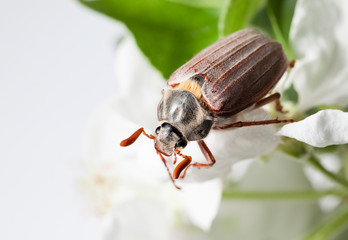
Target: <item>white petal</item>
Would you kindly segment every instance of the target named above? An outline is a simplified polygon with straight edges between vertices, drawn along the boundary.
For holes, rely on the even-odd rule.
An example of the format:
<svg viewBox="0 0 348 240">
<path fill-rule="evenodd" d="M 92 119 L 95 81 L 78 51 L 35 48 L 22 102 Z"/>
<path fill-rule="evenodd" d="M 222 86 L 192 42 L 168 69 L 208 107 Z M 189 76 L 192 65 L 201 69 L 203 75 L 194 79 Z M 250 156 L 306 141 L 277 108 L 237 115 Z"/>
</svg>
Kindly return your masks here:
<svg viewBox="0 0 348 240">
<path fill-rule="evenodd" d="M 166 82 L 161 75 L 150 63 L 137 46 L 133 37 L 127 34 L 124 39 L 120 42 L 116 51 L 116 75 L 118 82 L 118 90 L 119 88 L 118 100 L 115 104 L 115 108 L 119 114 L 131 121 L 147 128 L 154 129 L 157 123 L 157 105 L 161 98 L 161 90 L 166 86 Z"/>
<path fill-rule="evenodd" d="M 149 62 L 139 49 L 136 44 L 133 37 L 128 34 L 124 38 L 118 45 L 116 51 L 116 73 L 119 85 L 119 93 L 116 99 L 107 101 L 96 113 L 91 122 L 87 138 L 87 153 L 85 158 L 97 162 L 104 161 L 117 162 L 118 168 L 122 169 L 125 175 L 137 175 L 141 178 L 152 181 L 158 178 L 168 178 L 167 174 L 162 162 L 155 153 L 153 146 L 153 141 L 141 136 L 131 147 L 123 148 L 119 145 L 122 140 L 130 136 L 133 132 L 141 127 L 145 127 L 145 129 L 149 134 L 154 130 L 157 124 L 157 104 L 161 97 L 161 89 L 165 87 L 166 83 L 160 74 Z M 147 168 L 140 168 L 145 165 Z"/>
<path fill-rule="evenodd" d="M 207 181 L 203 183 L 192 183 L 185 185 L 179 194 L 183 202 L 186 213 L 193 224 L 201 228 L 202 230 L 207 231 L 210 229 L 211 224 L 215 217 L 219 208 L 221 199 L 222 189 L 223 184 L 221 179 L 212 179 L 214 180 Z"/>
<path fill-rule="evenodd" d="M 329 145 L 344 144 L 348 143 L 348 113 L 337 110 L 323 110 L 321 111 L 304 119 L 304 120 L 283 126 L 281 130 L 278 133 L 278 135 L 290 137 L 306 143 L 316 147 L 324 147 Z"/>
<path fill-rule="evenodd" d="M 227 130 L 212 130 L 211 132 L 205 140 L 206 144 L 216 159 L 216 163 L 213 167 L 204 169 L 204 168 L 199 169 L 192 167 L 189 169 L 185 181 L 202 181 L 219 177 L 223 177 L 227 175 L 230 170 L 232 165 L 238 161 L 270 153 L 279 143 L 279 137 L 275 135 L 275 125 L 264 125 L 262 126 L 254 126 L 238 128 Z M 254 109 L 256 110 L 242 112 L 236 121 L 256 121 L 273 119 L 273 118 L 262 109 Z M 187 148 L 184 151 L 185 154 L 192 156 L 193 161 L 207 163 L 199 148 L 195 142 L 189 144 Z"/>
<path fill-rule="evenodd" d="M 275 125 L 260 125 L 258 126 L 252 126 L 232 129 L 230 130 L 216 130 L 211 133 L 206 140 L 206 143 L 214 149 L 216 157 L 221 158 L 229 158 L 239 160 L 253 157 L 269 153 L 271 151 L 279 144 L 279 138 L 275 134 Z M 273 119 L 270 115 L 262 109 L 254 109 L 256 110 L 242 112 L 238 119 L 235 121 L 260 121 Z"/>
<path fill-rule="evenodd" d="M 312 1 L 298 0 L 292 22 L 290 34 L 290 38 L 296 57 L 296 62 L 295 67 L 290 74 L 289 80 L 293 82 L 299 95 L 298 111 L 304 111 L 309 108 L 321 104 L 339 104 L 342 106 L 348 105 L 348 98 L 346 97 L 348 89 L 348 69 L 346 66 L 348 62 L 348 46 L 347 42 L 348 36 L 348 2 L 340 0 L 320 0 Z"/>
<path fill-rule="evenodd" d="M 157 240 L 168 239 L 172 225 L 171 216 L 168 216 L 168 212 L 162 202 L 145 199 L 137 199 L 126 202 L 115 211 L 105 223 L 103 240 L 113 240 L 118 239 L 127 240 L 146 239 Z"/>
<path fill-rule="evenodd" d="M 86 159 L 89 159 L 90 165 L 92 161 L 99 166 L 103 162 L 110 162 L 116 165 L 116 169 L 120 169 L 120 174 L 133 178 L 140 179 L 145 182 L 147 181 L 152 182 L 168 180 L 168 175 L 162 163 L 153 146 L 153 141 L 142 135 L 138 139 L 137 141 L 130 146 L 126 147 L 121 147 L 120 142 L 131 135 L 136 130 L 141 127 L 130 121 L 121 115 L 115 106 L 118 106 L 119 100 L 109 101 L 104 104 L 94 117 L 87 135 Z M 144 130 L 151 132 L 147 129 Z"/>
</svg>

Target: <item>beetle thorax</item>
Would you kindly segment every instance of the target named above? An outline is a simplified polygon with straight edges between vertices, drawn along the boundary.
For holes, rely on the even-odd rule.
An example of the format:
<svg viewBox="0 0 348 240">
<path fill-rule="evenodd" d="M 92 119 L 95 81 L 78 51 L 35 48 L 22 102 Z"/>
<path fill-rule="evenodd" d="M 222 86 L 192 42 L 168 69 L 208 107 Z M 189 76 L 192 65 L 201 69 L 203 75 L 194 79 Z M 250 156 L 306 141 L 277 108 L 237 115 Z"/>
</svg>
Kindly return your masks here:
<svg viewBox="0 0 348 240">
<path fill-rule="evenodd" d="M 196 141 L 205 138 L 208 134 L 211 128 L 213 123 L 213 119 L 206 110 L 202 107 L 200 103 L 197 99 L 191 92 L 184 90 L 166 89 L 163 94 L 162 100 L 160 102 L 158 106 L 158 119 L 160 123 L 167 122 L 176 127 L 182 134 L 186 140 L 191 141 Z"/>
</svg>

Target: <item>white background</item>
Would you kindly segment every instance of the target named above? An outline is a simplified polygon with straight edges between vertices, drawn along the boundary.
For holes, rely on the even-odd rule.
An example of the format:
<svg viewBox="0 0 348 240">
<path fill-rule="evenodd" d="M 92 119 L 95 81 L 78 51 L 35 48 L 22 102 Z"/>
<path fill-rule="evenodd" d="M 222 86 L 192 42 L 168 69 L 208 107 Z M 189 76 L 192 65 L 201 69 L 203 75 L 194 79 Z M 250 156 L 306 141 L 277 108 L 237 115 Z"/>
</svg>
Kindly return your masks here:
<svg viewBox="0 0 348 240">
<path fill-rule="evenodd" d="M 0 6 L 0 183 L 0 240 L 17 239 L 33 239 L 38 240 L 69 239 L 80 240 L 97 239 L 100 228 L 100 221 L 85 209 L 82 195 L 78 192 L 77 181 L 82 172 L 82 162 L 84 135 L 88 120 L 100 103 L 108 97 L 115 95 L 116 85 L 113 72 L 114 56 L 114 47 L 120 31 L 120 26 L 112 20 L 88 9 L 73 0 L 21 0 L 17 1 L 1 1 Z"/>
</svg>

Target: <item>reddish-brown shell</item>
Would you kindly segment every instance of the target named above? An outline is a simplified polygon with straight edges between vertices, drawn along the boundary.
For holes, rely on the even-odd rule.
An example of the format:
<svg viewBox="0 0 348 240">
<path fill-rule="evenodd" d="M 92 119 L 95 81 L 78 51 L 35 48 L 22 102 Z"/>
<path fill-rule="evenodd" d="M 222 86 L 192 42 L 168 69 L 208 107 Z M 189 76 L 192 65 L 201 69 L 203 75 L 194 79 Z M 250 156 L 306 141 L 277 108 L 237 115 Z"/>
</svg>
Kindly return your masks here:
<svg viewBox="0 0 348 240">
<path fill-rule="evenodd" d="M 234 33 L 207 47 L 171 75 L 168 81 L 168 86 L 173 87 L 190 78 L 197 75 L 203 76 L 202 93 L 204 101 L 208 104 L 209 108 L 219 116 L 230 116 L 239 112 L 245 109 L 264 97 L 274 86 L 279 80 L 289 65 L 288 60 L 282 48 L 281 44 L 252 29 L 246 29 Z"/>
</svg>

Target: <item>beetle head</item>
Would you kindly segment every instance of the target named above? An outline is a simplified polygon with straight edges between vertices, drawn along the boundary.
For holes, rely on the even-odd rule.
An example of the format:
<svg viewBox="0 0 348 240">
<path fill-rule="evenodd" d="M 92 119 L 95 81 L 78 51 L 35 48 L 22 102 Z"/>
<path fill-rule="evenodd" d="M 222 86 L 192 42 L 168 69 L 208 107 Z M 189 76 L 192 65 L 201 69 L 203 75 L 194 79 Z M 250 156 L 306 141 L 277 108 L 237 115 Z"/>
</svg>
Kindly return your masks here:
<svg viewBox="0 0 348 240">
<path fill-rule="evenodd" d="M 187 141 L 179 129 L 172 125 L 167 122 L 165 122 L 156 128 L 154 135 L 155 133 L 155 149 L 161 153 L 167 156 L 171 156 L 176 149 L 179 150 L 183 149 L 187 145 Z"/>
</svg>

